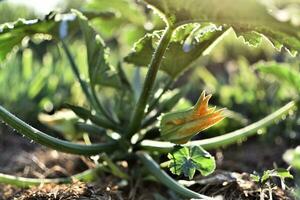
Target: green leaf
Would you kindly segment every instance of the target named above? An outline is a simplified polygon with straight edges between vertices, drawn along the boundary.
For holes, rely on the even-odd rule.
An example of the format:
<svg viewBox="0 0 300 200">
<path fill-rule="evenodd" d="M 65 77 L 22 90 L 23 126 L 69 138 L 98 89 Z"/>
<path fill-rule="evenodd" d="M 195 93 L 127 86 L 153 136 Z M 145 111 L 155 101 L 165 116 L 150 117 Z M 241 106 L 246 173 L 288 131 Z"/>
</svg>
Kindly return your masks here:
<svg viewBox="0 0 300 200">
<path fill-rule="evenodd" d="M 66 104 L 65 107 L 70 109 L 71 110 L 79 117 L 86 121 L 87 120 L 91 120 L 91 122 L 104 128 L 115 130 L 116 130 L 116 127 L 108 121 L 100 116 L 96 115 L 94 115 L 91 111 L 79 106 L 69 105 L 71 104 Z"/>
<path fill-rule="evenodd" d="M 293 175 L 291 174 L 289 170 L 282 168 L 278 168 L 274 170 L 273 171 L 271 174 L 271 176 L 280 177 L 278 178 L 284 179 L 288 178 L 293 179 Z"/>
<path fill-rule="evenodd" d="M 292 67 L 286 64 L 281 64 L 273 62 L 268 62 L 270 63 L 258 63 L 256 66 L 259 72 L 266 74 L 270 74 L 276 77 L 278 80 L 287 82 L 291 87 L 293 87 L 300 92 L 300 72 L 296 71 L 297 70 L 292 69 Z"/>
<path fill-rule="evenodd" d="M 256 174 L 250 174 L 250 177 L 252 181 L 259 183 L 260 181 L 260 176 Z"/>
<path fill-rule="evenodd" d="M 100 18 L 98 18 L 92 21 L 93 25 L 95 25 L 96 30 L 98 30 L 105 39 L 114 37 L 116 36 L 121 44 L 123 39 L 127 37 L 133 37 L 133 42 L 142 35 L 144 34 L 144 25 L 147 19 L 145 14 L 144 7 L 139 5 L 136 1 L 128 0 L 109 0 L 111 1 L 103 0 L 90 0 L 84 4 L 84 10 L 95 11 L 99 12 L 100 11 L 113 11 L 116 15 L 115 19 L 108 20 L 110 21 Z M 129 33 L 128 29 L 136 30 L 130 33 Z M 139 35 L 138 38 L 135 34 Z"/>
<path fill-rule="evenodd" d="M 19 45 L 25 36 L 31 36 L 35 34 L 36 33 L 47 33 L 52 32 L 52 33 L 56 32 L 56 29 L 55 24 L 57 23 L 56 19 L 55 14 L 51 13 L 44 18 L 46 19 L 40 20 L 30 20 L 20 19 L 16 21 L 11 23 L 7 23 L 0 25 L 0 61 L 3 61 L 6 57 L 9 52 L 17 45 Z"/>
<path fill-rule="evenodd" d="M 210 174 L 214 171 L 216 166 L 214 157 L 209 154 L 209 153 L 199 146 L 187 147 L 182 147 L 178 146 L 173 152 L 168 154 L 168 158 L 170 159 L 170 163 L 169 167 L 171 172 L 174 174 L 179 175 L 183 174 L 190 179 L 192 179 L 197 169 L 203 176 L 206 176 Z"/>
<path fill-rule="evenodd" d="M 52 39 L 58 39 L 62 36 L 72 35 L 69 33 L 76 33 L 78 30 L 78 25 L 76 20 L 76 16 L 72 13 L 61 14 L 53 12 L 49 14 L 43 19 L 35 19 L 31 20 L 19 19 L 17 21 L 3 24 L 0 25 L 0 62 L 4 60 L 9 52 L 15 47 L 18 46 L 25 37 L 31 37 L 37 34 L 43 34 L 38 37 L 46 36 L 47 39 L 51 38 Z M 112 17 L 112 13 L 107 12 L 103 12 L 99 13 L 99 12 L 94 13 L 88 12 L 89 18 L 93 18 L 98 17 L 106 19 Z"/>
<path fill-rule="evenodd" d="M 181 27 L 177 29 L 173 35 L 168 48 L 165 54 L 161 64 L 160 69 L 165 72 L 172 77 L 175 78 L 188 68 L 192 62 L 202 55 L 204 51 L 208 49 L 226 30 L 211 24 L 204 24 L 201 26 L 198 24 L 190 24 Z M 156 31 L 151 34 L 148 34 L 138 41 L 135 45 L 133 50 L 125 59 L 126 62 L 131 63 L 137 66 L 147 66 L 150 62 L 153 53 L 157 46 L 159 40 L 162 35 L 162 31 Z"/>
<path fill-rule="evenodd" d="M 77 15 L 81 31 L 82 31 L 84 36 L 87 50 L 88 60 L 88 66 L 89 76 L 92 87 L 93 87 L 97 84 L 114 87 L 116 88 L 120 88 L 122 84 L 116 71 L 107 61 L 108 54 L 108 50 L 105 46 L 104 42 L 100 36 L 89 24 L 88 20 L 81 13 L 77 11 L 72 11 Z"/>
<path fill-rule="evenodd" d="M 127 21 L 136 24 L 144 25 L 143 24 L 146 20 L 144 15 L 141 14 L 143 14 L 143 10 L 139 8 L 135 2 L 130 0 L 108 0 L 110 1 L 104 0 L 91 0 L 85 5 L 85 9 L 89 10 L 104 11 L 112 10 L 118 14 L 119 15 L 119 21 Z"/>
<path fill-rule="evenodd" d="M 292 180 L 293 176 L 287 169 L 282 168 L 278 168 L 276 169 L 264 171 L 264 173 L 262 177 L 261 178 L 261 182 L 263 183 L 272 177 L 277 177 L 283 180 L 287 178 L 291 178 Z"/>
<path fill-rule="evenodd" d="M 238 36 L 243 36 L 246 42 L 252 45 L 256 45 L 260 42 L 262 35 L 268 38 L 273 44 L 276 49 L 280 50 L 284 46 L 293 55 L 300 50 L 300 40 L 299 29 L 286 22 L 281 22 L 277 20 L 259 0 L 225 0 L 221 2 L 218 0 L 161 0 L 143 0 L 148 4 L 162 15 L 168 24 L 173 24 L 176 26 L 193 22 L 205 23 L 210 22 L 224 26 L 232 27 Z"/>
<path fill-rule="evenodd" d="M 66 104 L 65 107 L 70 109 L 79 117 L 84 120 L 86 120 L 90 119 L 92 115 L 90 111 L 86 109 L 79 106 L 72 105 L 68 104 Z"/>
</svg>

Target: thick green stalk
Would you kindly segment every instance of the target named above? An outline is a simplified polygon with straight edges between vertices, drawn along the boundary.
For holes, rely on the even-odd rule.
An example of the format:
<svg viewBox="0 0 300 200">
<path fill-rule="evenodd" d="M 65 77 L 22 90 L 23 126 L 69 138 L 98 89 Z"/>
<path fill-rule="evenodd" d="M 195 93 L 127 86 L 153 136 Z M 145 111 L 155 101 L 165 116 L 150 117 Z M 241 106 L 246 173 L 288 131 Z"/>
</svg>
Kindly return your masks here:
<svg viewBox="0 0 300 200">
<path fill-rule="evenodd" d="M 59 139 L 55 138 L 36 129 L 29 125 L 12 114 L 0 105 L 0 119 L 1 119 L 10 126 L 25 136 L 36 142 L 40 144 L 51 148 L 58 151 L 74 154 L 83 155 L 95 155 L 104 152 L 113 152 L 117 146 L 117 142 L 112 142 L 103 144 L 99 144 L 87 145 L 77 144 Z"/>
<path fill-rule="evenodd" d="M 170 42 L 173 31 L 173 27 L 169 26 L 168 26 L 164 32 L 164 33 L 160 40 L 157 48 L 154 53 L 151 61 L 149 67 L 144 84 L 141 94 L 137 103 L 134 110 L 129 126 L 128 130 L 125 136 L 128 140 L 129 139 L 138 131 L 141 125 L 141 122 L 145 114 L 145 110 L 147 103 L 147 102 L 152 91 L 155 80 L 161 63 L 166 50 Z"/>
<path fill-rule="evenodd" d="M 97 176 L 98 176 L 99 172 L 101 172 L 103 167 L 104 166 L 100 165 L 92 169 L 87 170 L 81 173 L 74 175 L 70 177 L 62 178 L 47 179 L 29 178 L 20 177 L 6 174 L 0 173 L 0 182 L 1 184 L 5 184 L 12 185 L 17 187 L 26 188 L 33 186 L 37 186 L 43 184 L 55 183 L 56 184 L 68 183 L 72 183 L 73 180 L 77 180 L 85 182 L 90 182 L 96 180 Z"/>
<path fill-rule="evenodd" d="M 197 193 L 181 185 L 176 181 L 170 177 L 167 173 L 163 171 L 160 167 L 151 157 L 151 156 L 144 152 L 138 152 L 138 155 L 140 159 L 144 165 L 154 177 L 160 181 L 163 184 L 170 189 L 186 198 L 194 198 L 204 200 L 212 200 L 213 198 Z"/>
<path fill-rule="evenodd" d="M 211 149 L 215 149 L 224 146 L 236 143 L 248 137 L 256 134 L 260 129 L 268 126 L 281 118 L 286 115 L 297 106 L 293 100 L 287 104 L 271 114 L 260 120 L 250 125 L 238 130 L 219 136 L 207 139 L 201 140 L 191 141 L 183 146 L 201 146 L 207 150 Z M 175 144 L 169 142 L 155 141 L 149 140 L 145 140 L 141 142 L 140 147 L 141 149 L 145 149 L 150 151 L 167 152 L 171 152 Z"/>
</svg>

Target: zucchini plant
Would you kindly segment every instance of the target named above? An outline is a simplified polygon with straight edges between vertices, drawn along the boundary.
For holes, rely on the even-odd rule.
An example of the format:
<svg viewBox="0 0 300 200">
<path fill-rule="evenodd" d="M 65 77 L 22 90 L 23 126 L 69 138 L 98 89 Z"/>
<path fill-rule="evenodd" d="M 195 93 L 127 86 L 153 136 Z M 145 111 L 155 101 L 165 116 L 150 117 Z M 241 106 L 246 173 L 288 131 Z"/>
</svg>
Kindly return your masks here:
<svg viewBox="0 0 300 200">
<path fill-rule="evenodd" d="M 132 52 L 123 59 L 119 60 L 117 68 L 112 65 L 109 61 L 110 54 L 103 40 L 90 24 L 88 19 L 94 16 L 107 17 L 107 13 L 93 14 L 88 13 L 84 14 L 73 9 L 72 13 L 63 14 L 51 13 L 43 20 L 20 20 L 14 23 L 8 23 L 1 26 L 0 31 L 0 61 L 4 60 L 7 54 L 26 37 L 32 37 L 37 34 L 50 38 L 56 42 L 67 57 L 71 68 L 81 88 L 87 102 L 85 106 L 66 104 L 66 109 L 72 110 L 76 116 L 67 123 L 72 126 L 72 130 L 89 134 L 97 134 L 104 138 L 102 143 L 84 144 L 78 142 L 59 139 L 42 132 L 31 126 L 0 106 L 0 116 L 1 120 L 28 138 L 38 143 L 61 152 L 87 156 L 100 155 L 114 175 L 127 179 L 128 175 L 121 171 L 114 162 L 122 160 L 133 159 L 143 166 L 158 180 L 163 184 L 186 198 L 208 199 L 212 198 L 193 191 L 181 185 L 160 167 L 166 166 L 170 168 L 171 173 L 178 175 L 182 174 L 192 179 L 197 170 L 204 176 L 212 173 L 215 168 L 215 160 L 206 150 L 214 149 L 239 142 L 250 136 L 254 135 L 262 128 L 267 126 L 280 119 L 296 108 L 297 100 L 288 103 L 264 118 L 245 127 L 223 135 L 203 140 L 192 140 L 193 136 L 221 121 L 226 115 L 225 109 L 219 109 L 209 106 L 208 100 L 212 97 L 203 91 L 194 107 L 184 110 L 174 110 L 175 106 L 185 93 L 186 88 L 174 88 L 174 84 L 180 75 L 188 69 L 192 62 L 208 52 L 231 29 L 249 45 L 257 46 L 264 36 L 280 51 L 283 47 L 293 55 L 300 49 L 300 32 L 287 22 L 279 22 L 259 0 L 226 0 L 221 3 L 217 0 L 145 0 L 144 4 L 156 12 L 164 21 L 164 28 L 147 34 L 135 43 Z M 70 182 L 73 178 L 83 181 L 90 181 L 96 178 L 96 174 L 106 166 L 100 163 L 97 167 L 68 178 L 50 179 L 33 179 L 0 174 L 0 182 L 25 187 L 47 183 L 61 183 Z M 87 54 L 87 78 L 84 77 L 67 43 L 73 41 L 69 38 L 80 30 L 85 42 Z M 129 79 L 123 61 L 138 67 L 147 67 L 147 72 L 144 80 L 134 82 Z M 168 159 L 159 166 L 153 157 L 158 154 L 162 155 L 167 154 Z M 102 95 L 104 90 L 109 90 L 109 96 Z M 136 88 L 137 83 L 142 90 Z"/>
</svg>

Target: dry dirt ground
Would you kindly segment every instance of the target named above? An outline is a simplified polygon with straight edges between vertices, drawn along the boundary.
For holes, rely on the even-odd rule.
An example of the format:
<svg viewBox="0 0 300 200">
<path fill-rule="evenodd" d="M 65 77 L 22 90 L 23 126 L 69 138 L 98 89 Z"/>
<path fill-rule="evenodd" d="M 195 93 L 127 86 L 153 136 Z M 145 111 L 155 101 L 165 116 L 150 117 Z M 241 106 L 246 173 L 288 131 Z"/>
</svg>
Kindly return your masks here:
<svg viewBox="0 0 300 200">
<path fill-rule="evenodd" d="M 226 200 L 251 199 L 249 200 L 270 199 L 270 193 L 274 200 L 279 199 L 293 199 L 290 194 L 290 191 L 284 191 L 280 188 L 280 184 L 271 188 L 264 188 L 250 180 L 248 173 L 255 170 L 270 169 L 274 168 L 274 163 L 280 166 L 286 166 L 278 155 L 282 155 L 285 149 L 285 145 L 268 147 L 263 143 L 253 142 L 249 141 L 241 146 L 237 145 L 229 148 L 224 151 L 221 150 L 213 152 L 217 159 L 218 169 L 213 175 L 204 178 L 198 177 L 194 183 L 182 181 L 181 184 L 191 184 L 192 189 L 206 195 L 215 196 L 221 195 Z M 44 185 L 27 189 L 20 189 L 6 185 L 0 185 L 0 200 L 12 200 L 16 199 L 21 200 L 84 200 L 88 199 L 95 200 L 121 200 L 125 199 L 136 200 L 146 200 L 172 199 L 179 199 L 174 194 L 156 182 L 152 181 L 141 181 L 141 177 L 137 178 L 133 178 L 127 183 L 108 174 L 100 174 L 97 182 L 87 184 L 79 182 L 75 182 L 67 185 Z M 32 143 L 9 130 L 5 130 L 0 133 L 0 172 L 28 177 L 45 178 L 63 177 L 81 172 L 91 166 L 92 162 L 86 158 L 56 152 Z M 293 184 L 288 182 L 288 186 Z"/>
</svg>

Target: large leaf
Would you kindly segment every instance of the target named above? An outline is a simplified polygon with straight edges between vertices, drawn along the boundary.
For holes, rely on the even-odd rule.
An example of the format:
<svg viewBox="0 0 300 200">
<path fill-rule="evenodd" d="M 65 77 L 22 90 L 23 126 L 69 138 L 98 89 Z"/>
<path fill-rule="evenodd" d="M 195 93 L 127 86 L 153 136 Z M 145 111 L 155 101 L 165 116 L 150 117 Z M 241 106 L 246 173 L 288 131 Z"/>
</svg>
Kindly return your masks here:
<svg viewBox="0 0 300 200">
<path fill-rule="evenodd" d="M 277 49 L 281 49 L 283 46 L 293 54 L 300 50 L 300 41 L 299 28 L 294 27 L 288 23 L 281 22 L 277 20 L 270 14 L 265 6 L 261 4 L 260 0 L 213 0 L 143 0 L 147 3 L 160 12 L 168 22 L 177 26 L 193 22 L 197 22 L 201 23 L 210 22 L 221 25 L 232 27 L 239 36 L 243 36 L 246 42 L 256 46 L 261 41 L 261 35 L 263 35 L 269 39 Z"/>
<path fill-rule="evenodd" d="M 105 38 L 111 38 L 117 36 L 118 40 L 125 37 L 130 37 L 137 38 L 132 41 L 134 41 L 141 36 L 144 32 L 144 25 L 146 22 L 146 18 L 145 14 L 143 7 L 138 5 L 135 1 L 129 0 L 91 0 L 86 2 L 83 9 L 89 10 L 98 11 L 96 12 L 111 10 L 116 13 L 116 17 L 112 20 L 109 21 L 100 19 L 94 20 L 92 22 L 95 27 L 101 34 Z M 128 33 L 128 28 L 132 30 L 132 28 L 136 30 Z M 139 37 L 134 37 L 135 33 L 139 35 Z"/>
<path fill-rule="evenodd" d="M 78 18 L 80 28 L 84 36 L 87 50 L 89 75 L 90 81 L 93 86 L 98 84 L 115 87 L 120 88 L 122 84 L 116 71 L 110 65 L 107 60 L 108 54 L 108 50 L 105 46 L 104 42 L 101 38 L 89 24 L 87 18 L 83 16 L 80 12 L 74 11 Z"/>
<path fill-rule="evenodd" d="M 20 44 L 22 40 L 26 37 L 30 37 L 36 34 L 48 35 L 47 39 L 51 38 L 54 39 L 58 39 L 62 36 L 72 35 L 69 33 L 74 33 L 78 31 L 78 27 L 76 16 L 72 13 L 61 14 L 57 13 L 51 13 L 43 19 L 38 19 L 30 20 L 20 19 L 14 22 L 4 24 L 0 25 L 0 62 L 4 60 L 9 52 L 15 47 Z M 89 12 L 85 14 L 87 14 L 89 18 L 93 18 L 98 17 L 106 19 L 111 19 L 114 15 L 110 12 L 93 13 Z"/>
<path fill-rule="evenodd" d="M 291 87 L 293 87 L 300 92 L 300 72 L 297 71 L 291 68 L 292 67 L 286 64 L 282 64 L 273 62 L 268 62 L 270 63 L 258 63 L 256 66 L 257 68 L 261 73 L 270 74 L 276 77 L 278 80 L 287 82 Z"/>
<path fill-rule="evenodd" d="M 17 45 L 21 43 L 21 42 L 25 36 L 31 36 L 36 33 L 57 33 L 57 29 L 56 24 L 59 19 L 58 20 L 55 14 L 48 14 L 44 20 L 30 20 L 20 19 L 15 22 L 9 23 L 7 23 L 0 25 L 0 61 L 4 60 L 5 59 L 7 54 Z"/>
<path fill-rule="evenodd" d="M 163 59 L 160 68 L 162 70 L 174 78 L 182 73 L 194 61 L 207 50 L 224 32 L 226 30 L 211 24 L 203 24 L 200 28 L 200 24 L 190 24 L 181 27 L 175 31 L 172 37 L 171 41 Z M 137 42 L 134 47 L 133 52 L 128 55 L 125 59 L 125 61 L 134 64 L 138 66 L 147 66 L 150 62 L 153 53 L 162 34 L 162 31 L 157 31 L 152 34 L 148 34 Z"/>
<path fill-rule="evenodd" d="M 102 11 L 112 10 L 116 12 L 116 13 L 121 16 L 117 19 L 124 21 L 128 21 L 132 23 L 137 24 L 143 25 L 143 24 L 146 20 L 144 15 L 142 15 L 143 11 L 137 5 L 134 1 L 128 0 L 108 0 L 110 1 L 104 0 L 91 0 L 85 5 L 85 9 L 90 10 L 96 10 L 97 12 Z"/>
<path fill-rule="evenodd" d="M 173 174 L 179 175 L 183 174 L 191 180 L 194 176 L 196 170 L 200 172 L 203 176 L 206 176 L 210 174 L 214 171 L 216 166 L 214 157 L 209 154 L 209 153 L 199 146 L 194 146 L 192 147 L 180 147 L 176 148 L 173 152 L 168 154 L 168 157 L 171 161 L 169 166 L 170 170 Z"/>
</svg>

